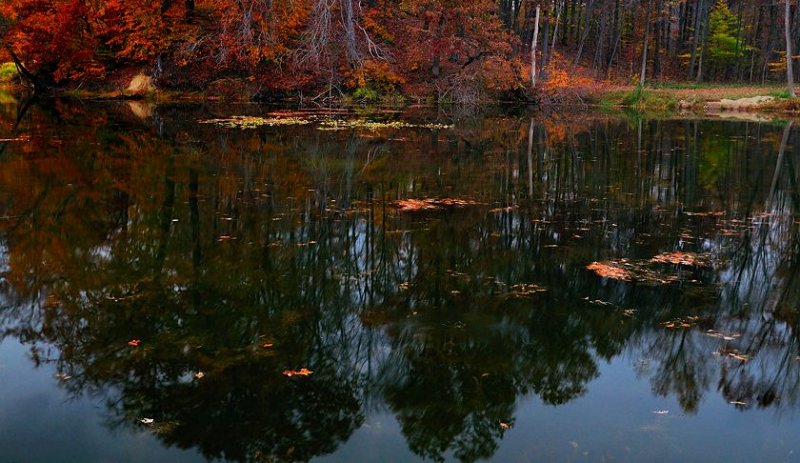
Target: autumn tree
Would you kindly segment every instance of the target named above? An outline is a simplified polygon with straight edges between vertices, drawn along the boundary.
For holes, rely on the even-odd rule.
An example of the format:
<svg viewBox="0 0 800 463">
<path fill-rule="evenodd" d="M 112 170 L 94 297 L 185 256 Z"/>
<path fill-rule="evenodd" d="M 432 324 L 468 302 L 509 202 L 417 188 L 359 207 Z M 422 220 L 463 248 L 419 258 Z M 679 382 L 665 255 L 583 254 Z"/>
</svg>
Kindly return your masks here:
<svg viewBox="0 0 800 463">
<path fill-rule="evenodd" d="M 485 92 L 507 92 L 526 87 L 522 60 L 514 58 L 513 49 L 516 41 L 512 35 L 505 31 L 493 1 L 479 0 L 469 3 L 446 0 L 421 0 L 401 3 L 403 18 L 396 24 L 403 39 L 396 44 L 396 52 L 400 67 L 410 80 L 417 82 L 432 82 L 438 98 L 469 102 L 477 102 L 483 98 Z"/>
<path fill-rule="evenodd" d="M 31 0 L 13 0 L 4 4 L 2 14 L 7 25 L 3 35 L 4 46 L 25 77 L 35 86 L 40 88 L 68 80 L 78 80 L 102 77 L 104 73 L 104 66 L 97 60 L 96 53 L 99 44 L 92 38 L 89 10 L 83 0 L 61 0 L 53 1 Z"/>
</svg>

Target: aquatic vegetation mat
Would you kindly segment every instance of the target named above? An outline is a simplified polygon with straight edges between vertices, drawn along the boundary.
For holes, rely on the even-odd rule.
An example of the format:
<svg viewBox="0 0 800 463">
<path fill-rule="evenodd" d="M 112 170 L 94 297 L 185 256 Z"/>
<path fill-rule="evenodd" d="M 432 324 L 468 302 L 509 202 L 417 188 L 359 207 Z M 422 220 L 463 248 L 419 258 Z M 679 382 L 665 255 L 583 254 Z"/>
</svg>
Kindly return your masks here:
<svg viewBox="0 0 800 463">
<path fill-rule="evenodd" d="M 264 126 L 282 126 L 307 125 L 318 122 L 317 130 L 332 131 L 354 129 L 362 129 L 373 131 L 384 129 L 396 129 L 415 128 L 432 130 L 437 129 L 449 129 L 454 127 L 453 125 L 434 123 L 412 123 L 400 120 L 390 121 L 375 121 L 364 119 L 343 119 L 339 118 L 333 119 L 329 117 L 323 118 L 313 115 L 309 115 L 305 117 L 293 116 L 277 116 L 267 117 L 238 115 L 225 118 L 204 119 L 197 122 L 201 124 L 211 124 L 226 128 L 252 129 Z"/>
<path fill-rule="evenodd" d="M 201 124 L 212 124 L 227 128 L 232 128 L 249 129 L 264 126 L 279 126 L 302 125 L 312 124 L 313 120 L 307 118 L 291 117 L 272 117 L 242 116 L 233 116 L 229 118 L 208 119 L 197 121 Z"/>
<path fill-rule="evenodd" d="M 403 121 L 373 121 L 361 119 L 328 119 L 321 122 L 317 130 L 335 130 L 358 129 L 365 129 L 373 131 L 390 128 L 397 129 L 405 128 L 440 129 L 449 129 L 455 127 L 452 125 L 433 123 L 416 124 Z"/>
</svg>

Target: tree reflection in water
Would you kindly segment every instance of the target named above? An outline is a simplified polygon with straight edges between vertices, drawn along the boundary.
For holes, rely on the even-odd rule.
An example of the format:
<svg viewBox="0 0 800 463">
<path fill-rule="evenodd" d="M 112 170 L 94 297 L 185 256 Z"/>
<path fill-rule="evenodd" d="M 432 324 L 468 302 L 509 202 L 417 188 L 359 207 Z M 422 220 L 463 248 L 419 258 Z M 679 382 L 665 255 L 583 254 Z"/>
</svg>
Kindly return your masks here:
<svg viewBox="0 0 800 463">
<path fill-rule="evenodd" d="M 561 405 L 581 396 L 600 373 L 598 363 L 622 355 L 641 360 L 639 371 L 660 395 L 676 395 L 687 413 L 699 410 L 704 396 L 715 390 L 736 407 L 795 408 L 798 394 L 798 247 L 797 132 L 759 123 L 588 118 L 530 120 L 517 117 L 457 117 L 456 129 L 320 132 L 309 126 L 230 131 L 193 123 L 209 115 L 201 108 L 160 108 L 140 121 L 124 107 L 78 108 L 66 105 L 32 110 L 15 130 L 33 136 L 28 143 L 4 145 L 0 177 L 2 301 L 2 335 L 29 345 L 34 363 L 53 363 L 64 376 L 63 387 L 76 395 L 89 393 L 106 400 L 108 426 L 131 429 L 141 417 L 154 417 L 153 431 L 168 445 L 199 449 L 207 457 L 235 460 L 308 459 L 335 451 L 376 410 L 392 411 L 414 453 L 437 461 L 452 453 L 463 462 L 492 457 L 522 398 L 533 393 L 548 404 Z M 605 280 L 584 269 L 589 262 L 623 258 L 643 260 L 671 250 L 711 253 L 716 266 L 706 269 L 672 265 L 660 267 L 678 281 L 670 284 Z M 392 200 L 426 197 L 467 198 L 479 204 L 436 212 L 398 213 Z M 665 321 L 690 317 L 692 328 L 665 329 Z M 286 378 L 283 369 L 313 369 L 312 376 Z M 15 112 L 7 111 L 2 125 L 11 130 Z"/>
</svg>

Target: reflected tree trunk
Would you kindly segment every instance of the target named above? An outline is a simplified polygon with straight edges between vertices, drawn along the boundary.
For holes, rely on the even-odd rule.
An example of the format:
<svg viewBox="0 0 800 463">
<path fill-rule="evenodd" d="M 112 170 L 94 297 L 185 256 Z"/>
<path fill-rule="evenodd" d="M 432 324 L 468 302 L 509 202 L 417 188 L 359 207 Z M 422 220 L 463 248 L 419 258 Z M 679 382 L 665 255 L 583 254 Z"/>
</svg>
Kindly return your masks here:
<svg viewBox="0 0 800 463">
<path fill-rule="evenodd" d="M 529 198 L 533 198 L 533 160 L 532 155 L 533 147 L 534 125 L 534 121 L 531 117 L 528 134 L 528 148 L 527 152 L 528 170 L 529 196 Z"/>
<path fill-rule="evenodd" d="M 772 209 L 774 202 L 774 198 L 777 187 L 777 185 L 781 172 L 784 161 L 785 154 L 789 138 L 793 125 L 793 121 L 789 121 L 784 129 L 777 160 L 768 198 L 766 204 L 767 209 Z"/>
</svg>

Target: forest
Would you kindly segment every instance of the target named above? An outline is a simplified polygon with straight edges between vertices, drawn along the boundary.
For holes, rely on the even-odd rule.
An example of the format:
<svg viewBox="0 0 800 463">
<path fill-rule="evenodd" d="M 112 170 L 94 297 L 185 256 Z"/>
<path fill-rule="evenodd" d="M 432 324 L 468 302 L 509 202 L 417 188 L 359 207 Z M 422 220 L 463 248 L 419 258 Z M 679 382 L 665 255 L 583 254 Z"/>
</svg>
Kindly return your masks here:
<svg viewBox="0 0 800 463">
<path fill-rule="evenodd" d="M 787 85 L 787 96 L 794 96 L 793 83 L 800 57 L 800 8 L 791 0 L 415 0 L 5 0 L 0 6 L 0 60 L 18 82 L 38 90 L 154 88 L 182 91 L 205 91 L 257 100 L 295 98 L 321 100 L 348 95 L 364 102 L 397 95 L 421 101 L 474 103 L 491 100 L 560 100 L 588 95 L 599 87 L 653 83 L 726 83 Z"/>
</svg>

